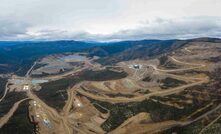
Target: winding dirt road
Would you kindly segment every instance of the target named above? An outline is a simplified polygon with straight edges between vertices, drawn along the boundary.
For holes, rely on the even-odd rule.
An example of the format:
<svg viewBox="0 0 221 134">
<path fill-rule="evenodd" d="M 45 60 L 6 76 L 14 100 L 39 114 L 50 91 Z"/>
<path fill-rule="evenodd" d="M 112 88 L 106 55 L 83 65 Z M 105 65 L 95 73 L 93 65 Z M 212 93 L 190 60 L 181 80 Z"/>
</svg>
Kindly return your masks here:
<svg viewBox="0 0 221 134">
<path fill-rule="evenodd" d="M 72 88 L 67 91 L 68 96 L 68 100 L 67 100 L 65 105 L 63 108 L 63 112 L 60 113 L 53 108 L 49 106 L 31 91 L 29 90 L 28 89 L 27 94 L 28 98 L 26 98 L 15 103 L 13 106 L 6 115 L 1 118 L 0 119 L 0 128 L 6 123 L 7 123 L 10 118 L 14 113 L 18 107 L 20 103 L 28 99 L 30 99 L 34 100 L 41 105 L 49 116 L 55 121 L 62 125 L 64 129 L 64 134 L 73 134 L 73 129 L 78 131 L 82 133 L 85 133 L 81 130 L 77 130 L 79 129 L 72 126 L 71 126 L 68 120 L 68 117 L 73 104 L 74 96 L 73 90 L 74 90 L 83 95 L 91 98 L 97 100 L 103 101 L 107 101 L 113 103 L 123 103 L 134 102 L 143 101 L 144 99 L 148 99 L 153 96 L 165 96 L 181 92 L 186 89 L 186 88 L 205 83 L 206 83 L 210 80 L 206 77 L 202 78 L 193 78 L 181 76 L 177 76 L 172 74 L 167 74 L 175 77 L 187 80 L 192 81 L 192 83 L 174 88 L 158 91 L 143 95 L 129 98 L 130 97 L 115 97 L 103 96 L 91 93 L 84 90 L 81 86 L 84 82 L 82 82 L 78 84 Z M 166 70 L 157 68 L 155 65 L 146 65 L 144 66 L 149 66 L 153 68 L 155 71 L 159 71 L 160 73 L 164 73 L 189 70 L 201 68 L 206 66 L 203 64 L 196 64 L 183 62 L 178 60 L 173 57 L 170 57 L 173 61 L 182 64 L 193 66 L 188 68 L 182 69 L 176 69 Z M 221 107 L 221 104 L 220 106 L 216 108 L 193 120 L 185 122 L 170 122 L 170 124 L 161 124 L 162 126 L 157 129 L 157 131 L 159 130 L 166 129 L 174 125 L 186 125 L 198 120 L 204 117 L 213 112 L 217 109 Z M 75 70 L 62 74 L 53 76 L 43 77 L 41 79 L 45 78 L 50 79 L 60 79 L 68 75 L 70 75 L 74 73 L 79 72 L 89 67 L 91 63 L 86 66 L 77 70 Z M 36 61 L 31 68 L 30 68 L 26 74 L 26 78 L 27 76 L 28 78 L 36 63 Z M 8 84 L 8 82 L 5 87 L 5 91 L 3 96 L 0 100 L 0 102 L 3 100 L 7 93 L 8 87 L 7 89 Z M 147 69 L 141 74 L 144 75 L 147 70 Z M 90 88 L 86 90 L 90 91 Z"/>
<path fill-rule="evenodd" d="M 7 123 L 9 119 L 13 116 L 14 113 L 17 109 L 20 104 L 26 100 L 30 99 L 28 98 L 24 98 L 26 99 L 23 99 L 15 103 L 12 108 L 11 108 L 7 114 L 6 114 L 1 118 L 0 119 L 0 128 L 5 124 Z"/>
<path fill-rule="evenodd" d="M 96 100 L 104 101 L 108 101 L 114 103 L 121 103 L 132 102 L 141 101 L 145 99 L 148 99 L 153 96 L 165 96 L 173 94 L 178 93 L 189 87 L 195 86 L 198 85 L 205 83 L 206 83 L 210 80 L 206 77 L 202 78 L 194 78 L 182 76 L 177 76 L 177 77 L 181 77 L 180 78 L 194 81 L 195 82 L 185 85 L 174 88 L 169 89 L 155 92 L 150 93 L 145 95 L 128 98 L 129 97 L 113 97 L 96 95 L 83 90 L 84 87 L 80 87 L 74 88 L 75 90 L 81 94 L 89 97 Z M 152 65 L 147 65 L 154 68 L 154 70 L 164 72 L 166 73 L 167 72 L 182 71 L 191 70 L 193 69 L 205 67 L 205 65 L 203 64 L 196 64 L 183 62 L 178 60 L 173 57 L 169 57 L 171 58 L 176 62 L 178 62 L 182 64 L 186 64 L 188 65 L 195 66 L 197 67 L 193 67 L 184 69 L 180 69 L 166 70 L 158 69 L 156 66 Z M 176 77 L 176 76 L 177 75 L 170 74 L 174 77 Z M 90 91 L 90 89 L 86 89 L 89 91 Z"/>
<path fill-rule="evenodd" d="M 34 62 L 34 63 L 31 67 L 27 72 L 25 76 L 28 77 L 30 76 L 30 74 L 34 67 L 37 63 L 38 62 Z"/>
<path fill-rule="evenodd" d="M 63 126 L 64 130 L 64 134 L 72 134 L 72 130 L 70 128 L 68 121 L 67 117 L 66 119 L 67 116 L 62 115 L 59 113 L 54 109 L 46 104 L 39 98 L 29 90 L 28 92 L 27 90 L 27 95 L 30 99 L 34 100 L 40 104 L 44 109 L 46 112 L 47 110 L 48 115 L 52 117 L 56 122 L 60 122 Z"/>
<path fill-rule="evenodd" d="M 117 97 L 101 96 L 97 95 L 87 92 L 83 90 L 81 89 L 83 88 L 77 88 L 76 91 L 85 96 L 87 96 L 93 99 L 103 101 L 108 101 L 112 103 L 119 103 L 134 102 L 143 101 L 144 99 L 148 99 L 153 96 L 165 96 L 173 94 L 178 93 L 189 87 L 195 86 L 196 85 L 200 85 L 200 84 L 208 82 L 208 80 L 207 79 L 197 82 L 193 83 L 178 87 L 170 89 L 159 91 L 155 92 L 140 96 L 133 97 L 129 98 L 125 97 Z"/>
<path fill-rule="evenodd" d="M 1 99 L 0 98 L 0 102 L 4 99 L 8 91 L 8 81 L 5 86 L 5 90 L 3 95 Z"/>
</svg>

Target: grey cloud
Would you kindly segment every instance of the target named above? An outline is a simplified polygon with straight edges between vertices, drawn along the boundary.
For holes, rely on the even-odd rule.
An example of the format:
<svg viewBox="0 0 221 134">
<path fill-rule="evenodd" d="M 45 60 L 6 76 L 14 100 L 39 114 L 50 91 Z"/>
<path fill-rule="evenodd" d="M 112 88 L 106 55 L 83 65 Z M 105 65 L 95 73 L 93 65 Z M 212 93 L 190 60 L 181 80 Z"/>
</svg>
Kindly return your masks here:
<svg viewBox="0 0 221 134">
<path fill-rule="evenodd" d="M 157 39 L 180 38 L 192 38 L 202 36 L 220 37 L 220 30 L 221 24 L 220 19 L 221 15 L 220 8 L 221 0 L 187 0 L 182 4 L 177 0 L 148 0 L 138 0 L 140 1 L 132 0 L 63 0 L 1 0 L 0 9 L 1 9 L 0 16 L 0 40 L 49 40 L 68 39 L 83 40 L 104 41 L 142 39 L 148 39 L 152 38 Z M 202 16 L 200 17 L 189 17 L 191 16 Z M 154 17 L 161 17 L 153 20 Z M 216 17 L 207 17 L 209 16 L 218 16 Z M 98 34 L 90 34 L 92 33 L 100 33 Z M 163 17 L 169 17 L 166 19 Z"/>
<path fill-rule="evenodd" d="M 111 38 L 116 39 L 122 40 L 129 39 L 173 39 L 177 38 L 180 39 L 190 38 L 203 37 L 221 37 L 221 17 L 189 17 L 191 18 L 184 17 L 186 18 L 172 19 L 156 19 L 152 21 L 146 21 L 149 22 L 140 27 L 136 29 L 130 30 L 124 30 L 109 36 L 108 38 L 111 39 Z"/>
<path fill-rule="evenodd" d="M 8 21 L 0 21 L 5 23 L 0 24 L 6 27 L 0 28 L 3 32 L 0 34 L 0 38 L 9 36 L 10 37 L 19 35 L 23 35 L 23 40 L 58 40 L 63 39 L 71 40 L 96 41 L 111 41 L 128 40 L 151 39 L 181 39 L 201 37 L 216 37 L 221 38 L 221 17 L 202 17 L 188 17 L 173 19 L 166 19 L 158 18 L 153 20 L 149 20 L 145 21 L 147 23 L 142 23 L 141 26 L 134 29 L 127 29 L 111 34 L 106 35 L 98 34 L 91 34 L 87 32 L 83 31 L 75 32 L 64 30 L 55 29 L 49 30 L 43 30 L 39 31 L 34 34 L 28 34 L 27 29 L 29 25 L 22 23 L 15 23 Z"/>
<path fill-rule="evenodd" d="M 14 19 L 10 19 L 8 16 L 8 18 L 4 17 L 0 17 L 0 39 L 5 40 L 11 39 L 15 39 L 19 36 L 25 35 L 26 37 L 26 31 L 27 33 L 29 26 L 30 28 L 30 25 L 22 21 Z"/>
</svg>

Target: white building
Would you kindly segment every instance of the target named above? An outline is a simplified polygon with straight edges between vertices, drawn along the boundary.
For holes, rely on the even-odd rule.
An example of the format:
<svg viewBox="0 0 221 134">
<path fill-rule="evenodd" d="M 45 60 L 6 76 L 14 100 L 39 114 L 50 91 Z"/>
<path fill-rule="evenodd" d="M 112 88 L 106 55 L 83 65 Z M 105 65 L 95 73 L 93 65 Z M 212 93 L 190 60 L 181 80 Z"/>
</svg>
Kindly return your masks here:
<svg viewBox="0 0 221 134">
<path fill-rule="evenodd" d="M 140 69 L 140 65 L 138 64 L 134 64 L 133 67 L 135 69 Z"/>
<path fill-rule="evenodd" d="M 23 90 L 25 91 L 29 90 L 29 85 L 24 85 Z"/>
</svg>

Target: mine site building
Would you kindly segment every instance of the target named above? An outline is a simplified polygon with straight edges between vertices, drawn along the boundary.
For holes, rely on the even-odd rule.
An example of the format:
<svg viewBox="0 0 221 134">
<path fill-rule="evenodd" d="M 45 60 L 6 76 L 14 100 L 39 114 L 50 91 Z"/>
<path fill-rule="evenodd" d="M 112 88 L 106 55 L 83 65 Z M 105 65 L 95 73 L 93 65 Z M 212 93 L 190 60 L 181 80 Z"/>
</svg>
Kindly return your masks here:
<svg viewBox="0 0 221 134">
<path fill-rule="evenodd" d="M 25 91 L 29 90 L 29 85 L 24 85 L 23 88 L 24 92 Z"/>
<path fill-rule="evenodd" d="M 134 64 L 133 67 L 135 69 L 140 69 L 140 65 L 138 64 Z"/>
</svg>

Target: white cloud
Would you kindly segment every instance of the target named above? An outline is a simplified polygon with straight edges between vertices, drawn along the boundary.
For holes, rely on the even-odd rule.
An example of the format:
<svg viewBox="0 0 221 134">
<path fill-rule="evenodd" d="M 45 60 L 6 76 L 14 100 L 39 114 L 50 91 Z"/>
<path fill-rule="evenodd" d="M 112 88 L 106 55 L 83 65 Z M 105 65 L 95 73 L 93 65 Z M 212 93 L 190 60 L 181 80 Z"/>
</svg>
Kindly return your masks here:
<svg viewBox="0 0 221 134">
<path fill-rule="evenodd" d="M 220 10 L 221 4 L 221 0 L 187 0 L 183 1 L 173 0 L 92 0 L 29 0 L 1 0 L 0 9 L 1 9 L 0 16 L 0 40 L 36 40 L 34 39 L 43 40 L 71 39 L 82 40 L 96 40 L 100 41 L 107 40 L 142 39 L 145 38 L 158 38 L 162 39 L 173 38 L 188 38 L 204 36 L 220 37 L 221 14 Z"/>
</svg>

